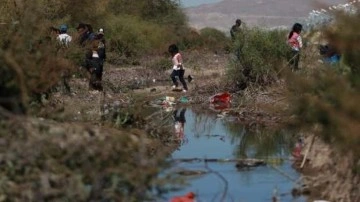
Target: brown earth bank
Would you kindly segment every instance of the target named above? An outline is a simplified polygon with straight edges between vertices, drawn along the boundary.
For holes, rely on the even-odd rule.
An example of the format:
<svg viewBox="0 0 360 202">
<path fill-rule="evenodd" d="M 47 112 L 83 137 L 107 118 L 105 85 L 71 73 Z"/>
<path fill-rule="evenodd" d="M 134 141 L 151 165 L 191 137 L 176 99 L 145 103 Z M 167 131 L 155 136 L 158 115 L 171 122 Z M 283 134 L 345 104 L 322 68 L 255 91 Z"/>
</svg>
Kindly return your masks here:
<svg viewBox="0 0 360 202">
<path fill-rule="evenodd" d="M 319 138 L 313 135 L 308 135 L 305 139 L 305 146 L 303 152 L 306 157 L 306 163 L 303 164 L 303 167 L 300 167 L 302 162 L 297 164 L 297 168 L 303 175 L 303 182 L 307 187 L 308 190 L 310 190 L 309 201 L 313 201 L 317 199 L 320 199 L 337 202 L 351 202 L 360 201 L 360 176 L 353 170 L 359 163 L 359 159 L 355 159 L 352 153 L 344 151 L 341 152 L 337 149 L 331 146 L 331 144 L 325 143 Z"/>
<path fill-rule="evenodd" d="M 334 5 L 347 2 L 346 0 L 329 0 L 325 1 L 307 0 L 258 0 L 254 1 L 244 0 L 224 0 L 217 3 L 201 5 L 196 7 L 187 8 L 185 11 L 189 19 L 190 25 L 198 29 L 206 27 L 213 27 L 227 32 L 234 23 L 237 18 L 242 19 L 247 25 L 252 26 L 277 27 L 282 26 L 289 27 L 297 21 L 303 21 L 313 9 L 326 8 L 330 5 Z"/>
</svg>

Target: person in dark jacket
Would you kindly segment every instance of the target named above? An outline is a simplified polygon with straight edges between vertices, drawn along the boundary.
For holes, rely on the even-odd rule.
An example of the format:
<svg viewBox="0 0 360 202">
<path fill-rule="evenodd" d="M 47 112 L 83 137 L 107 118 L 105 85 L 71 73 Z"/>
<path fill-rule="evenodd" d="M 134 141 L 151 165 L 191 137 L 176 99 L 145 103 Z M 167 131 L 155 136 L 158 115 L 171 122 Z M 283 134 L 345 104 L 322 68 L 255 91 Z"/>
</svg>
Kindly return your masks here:
<svg viewBox="0 0 360 202">
<path fill-rule="evenodd" d="M 234 42 L 236 38 L 236 34 L 240 31 L 240 27 L 242 23 L 243 22 L 239 19 L 238 18 L 235 22 L 235 25 L 232 26 L 230 30 L 230 31 L 231 38 Z"/>
<path fill-rule="evenodd" d="M 87 42 L 90 42 L 95 39 L 95 34 L 93 32 L 92 26 L 90 24 L 80 23 L 79 24 L 76 28 L 79 36 L 79 43 L 81 46 L 85 46 Z"/>
<path fill-rule="evenodd" d="M 89 50 L 86 52 L 85 57 L 85 67 L 89 72 L 90 74 L 89 87 L 91 90 L 95 90 L 102 91 L 103 89 L 102 84 L 102 80 L 103 68 L 105 57 L 105 49 L 101 44 L 100 40 L 96 39 L 94 39 L 91 43 Z"/>
</svg>

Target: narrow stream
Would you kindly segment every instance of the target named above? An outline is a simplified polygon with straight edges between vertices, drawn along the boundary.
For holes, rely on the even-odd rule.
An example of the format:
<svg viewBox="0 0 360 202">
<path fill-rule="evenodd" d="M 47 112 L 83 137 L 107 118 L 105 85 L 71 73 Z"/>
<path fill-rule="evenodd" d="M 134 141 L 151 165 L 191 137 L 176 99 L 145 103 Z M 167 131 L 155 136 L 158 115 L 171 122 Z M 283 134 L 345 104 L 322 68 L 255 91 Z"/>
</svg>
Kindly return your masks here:
<svg viewBox="0 0 360 202">
<path fill-rule="evenodd" d="M 252 202 L 272 201 L 272 197 L 275 196 L 281 201 L 291 202 L 289 201 L 300 202 L 307 200 L 303 197 L 299 197 L 295 198 L 291 195 L 291 191 L 296 185 L 295 181 L 299 179 L 300 175 L 291 167 L 290 154 L 290 149 L 293 143 L 290 136 L 283 132 L 276 134 L 270 134 L 265 131 L 249 132 L 243 126 L 228 120 L 220 119 L 214 114 L 208 114 L 196 113 L 190 108 L 183 110 L 185 121 L 183 142 L 179 149 L 172 154 L 172 160 L 177 160 L 171 169 L 173 173 L 179 170 L 202 172 L 207 172 L 204 174 L 194 176 L 184 175 L 182 178 L 186 181 L 187 185 L 181 186 L 179 190 L 171 192 L 165 197 L 169 200 L 174 196 L 182 196 L 189 192 L 195 192 L 197 202 L 223 201 Z M 266 165 L 239 169 L 236 166 L 236 162 L 226 162 L 226 159 L 240 159 L 253 158 L 266 160 Z M 206 162 L 202 159 L 218 159 L 211 162 Z M 181 110 L 182 109 L 178 109 L 178 117 Z M 198 158 L 198 160 L 190 160 L 194 158 Z"/>
</svg>

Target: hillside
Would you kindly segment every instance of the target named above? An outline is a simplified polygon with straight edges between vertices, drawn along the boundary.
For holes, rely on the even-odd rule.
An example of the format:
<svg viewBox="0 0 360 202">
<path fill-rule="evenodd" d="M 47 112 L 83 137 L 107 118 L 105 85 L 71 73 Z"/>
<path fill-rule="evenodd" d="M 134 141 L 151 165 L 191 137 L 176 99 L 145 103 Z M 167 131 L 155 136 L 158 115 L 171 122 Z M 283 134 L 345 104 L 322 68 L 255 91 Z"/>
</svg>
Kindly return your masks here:
<svg viewBox="0 0 360 202">
<path fill-rule="evenodd" d="M 189 18 L 190 25 L 196 28 L 210 27 L 214 27 L 223 31 L 227 31 L 236 18 L 240 18 L 249 26 L 258 25 L 269 27 L 284 26 L 291 26 L 296 21 L 300 21 L 306 18 L 311 10 L 324 7 L 335 4 L 347 2 L 346 0 L 329 0 L 325 1 L 303 0 L 257 0 L 253 1 L 245 0 L 225 0 L 218 3 L 201 5 L 201 6 L 189 8 L 185 11 Z"/>
</svg>

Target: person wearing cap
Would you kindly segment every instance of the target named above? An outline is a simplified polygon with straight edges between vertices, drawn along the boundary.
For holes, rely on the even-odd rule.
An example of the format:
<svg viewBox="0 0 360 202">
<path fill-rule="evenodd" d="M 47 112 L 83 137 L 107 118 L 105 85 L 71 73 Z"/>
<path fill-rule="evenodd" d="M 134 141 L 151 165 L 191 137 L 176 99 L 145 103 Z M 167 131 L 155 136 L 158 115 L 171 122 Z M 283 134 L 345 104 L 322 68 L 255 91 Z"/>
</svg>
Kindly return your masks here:
<svg viewBox="0 0 360 202">
<path fill-rule="evenodd" d="M 104 34 L 104 31 L 101 27 L 98 31 L 98 33 L 96 35 L 95 39 L 98 40 L 99 40 L 99 47 L 98 47 L 100 52 L 102 52 L 103 58 L 102 56 L 103 62 L 104 64 L 106 57 L 106 49 L 105 51 L 106 46 Z"/>
<path fill-rule="evenodd" d="M 61 25 L 59 31 L 60 29 L 60 33 L 57 38 L 58 40 L 61 44 L 61 45 L 68 46 L 72 39 L 72 37 L 71 36 L 67 34 L 67 25 Z"/>
<path fill-rule="evenodd" d="M 78 33 L 79 39 L 79 44 L 83 46 L 84 46 L 86 42 L 93 40 L 95 38 L 95 34 L 93 32 L 92 28 L 90 24 L 80 23 L 79 24 L 76 28 Z"/>
</svg>

